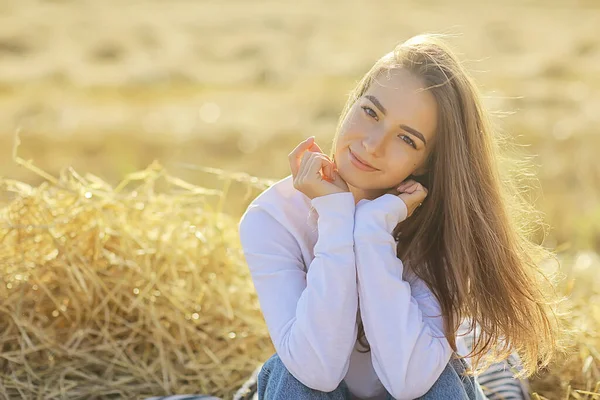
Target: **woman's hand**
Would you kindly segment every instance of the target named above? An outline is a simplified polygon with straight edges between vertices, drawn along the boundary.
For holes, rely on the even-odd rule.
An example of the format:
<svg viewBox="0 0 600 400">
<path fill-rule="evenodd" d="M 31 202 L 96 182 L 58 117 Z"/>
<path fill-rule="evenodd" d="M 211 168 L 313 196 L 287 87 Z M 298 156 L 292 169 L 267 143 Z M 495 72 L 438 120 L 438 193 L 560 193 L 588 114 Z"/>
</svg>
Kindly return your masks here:
<svg viewBox="0 0 600 400">
<path fill-rule="evenodd" d="M 420 206 L 425 199 L 429 191 L 421 184 L 414 180 L 410 179 L 402 182 L 399 186 L 388 193 L 396 195 L 403 200 L 407 207 L 408 213 L 407 218 L 411 216 L 414 211 Z"/>
<path fill-rule="evenodd" d="M 324 154 L 320 148 L 314 141 L 314 137 L 311 137 L 300 143 L 289 155 L 290 167 L 293 177 L 294 187 L 311 199 L 329 194 L 345 192 L 349 191 L 348 187 L 338 174 L 335 164 L 328 156 Z"/>
</svg>

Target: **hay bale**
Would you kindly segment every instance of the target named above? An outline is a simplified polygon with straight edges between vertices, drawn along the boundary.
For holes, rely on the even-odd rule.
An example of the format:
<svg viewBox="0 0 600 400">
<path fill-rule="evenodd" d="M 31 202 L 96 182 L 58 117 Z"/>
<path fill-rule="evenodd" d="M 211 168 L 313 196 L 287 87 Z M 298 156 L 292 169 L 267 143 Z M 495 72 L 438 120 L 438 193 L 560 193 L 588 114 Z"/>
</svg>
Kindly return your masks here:
<svg viewBox="0 0 600 400">
<path fill-rule="evenodd" d="M 72 399 L 137 398 L 180 393 L 201 393 L 230 398 L 259 364 L 271 355 L 273 350 L 238 241 L 236 220 L 218 212 L 209 200 L 224 195 L 221 191 L 196 187 L 171 176 L 156 163 L 146 170 L 131 175 L 116 189 L 92 175 L 81 176 L 70 169 L 57 178 L 45 176 L 48 180 L 37 187 L 6 179 L 0 181 L 3 190 L 13 198 L 1 208 L 0 247 L 2 282 L 0 286 L 0 398 L 53 398 Z"/>
</svg>

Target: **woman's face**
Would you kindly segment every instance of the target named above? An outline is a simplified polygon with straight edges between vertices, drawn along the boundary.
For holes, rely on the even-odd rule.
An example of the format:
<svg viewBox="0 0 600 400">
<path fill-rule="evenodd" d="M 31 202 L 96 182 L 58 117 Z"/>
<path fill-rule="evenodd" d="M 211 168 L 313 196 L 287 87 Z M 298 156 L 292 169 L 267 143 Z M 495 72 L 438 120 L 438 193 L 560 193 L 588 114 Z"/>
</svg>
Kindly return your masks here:
<svg viewBox="0 0 600 400">
<path fill-rule="evenodd" d="M 405 70 L 397 69 L 387 74 L 380 74 L 364 95 L 355 102 L 344 121 L 337 139 L 334 157 L 340 176 L 347 182 L 352 192 L 363 192 L 361 198 L 373 198 L 398 185 L 412 174 L 419 175 L 427 171 L 424 164 L 434 143 L 437 123 L 437 106 L 434 96 L 427 90 L 419 91 L 425 86 L 422 82 Z M 357 159 L 370 164 L 371 168 L 363 165 Z"/>
</svg>

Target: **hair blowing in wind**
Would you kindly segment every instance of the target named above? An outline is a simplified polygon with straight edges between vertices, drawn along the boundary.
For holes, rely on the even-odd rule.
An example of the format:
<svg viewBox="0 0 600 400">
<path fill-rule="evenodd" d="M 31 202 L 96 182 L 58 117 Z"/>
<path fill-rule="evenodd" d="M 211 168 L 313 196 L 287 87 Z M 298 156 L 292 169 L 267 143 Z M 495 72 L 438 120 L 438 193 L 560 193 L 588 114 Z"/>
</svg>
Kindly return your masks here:
<svg viewBox="0 0 600 400">
<path fill-rule="evenodd" d="M 539 266 L 540 261 L 552 255 L 529 237 L 528 214 L 535 211 L 525 200 L 515 181 L 501 168 L 500 135 L 493 129 L 487 110 L 483 107 L 480 93 L 464 67 L 439 35 L 418 35 L 401 44 L 377 61 L 351 93 L 338 123 L 338 133 L 351 107 L 377 77 L 398 68 L 405 69 L 423 81 L 427 90 L 431 91 L 438 105 L 437 140 L 428 160 L 428 171 L 423 175 L 412 177 L 429 189 L 428 199 L 410 217 L 397 225 L 393 233 L 397 243 L 397 254 L 404 264 L 425 281 L 440 303 L 445 321 L 445 335 L 456 352 L 456 332 L 462 320 L 467 317 L 478 332 L 472 354 L 475 368 L 484 368 L 496 359 L 505 357 L 512 351 L 518 351 L 523 363 L 523 373 L 528 375 L 548 364 L 554 352 L 560 348 L 557 305 L 552 284 Z M 368 345 L 363 343 L 364 327 L 360 324 L 358 339 L 368 349 Z M 331 155 L 335 154 L 335 138 Z"/>
</svg>

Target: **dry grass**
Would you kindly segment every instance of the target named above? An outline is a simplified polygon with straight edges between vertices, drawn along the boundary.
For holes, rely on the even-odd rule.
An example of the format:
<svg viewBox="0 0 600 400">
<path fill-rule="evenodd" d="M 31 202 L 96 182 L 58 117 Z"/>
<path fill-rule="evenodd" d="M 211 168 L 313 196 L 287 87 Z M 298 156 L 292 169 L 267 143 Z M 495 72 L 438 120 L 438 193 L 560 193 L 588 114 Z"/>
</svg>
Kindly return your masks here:
<svg viewBox="0 0 600 400">
<path fill-rule="evenodd" d="M 0 286 L 0 346 L 0 394 L 8 399 L 58 398 L 65 399 L 135 398 L 177 393 L 203 393 L 230 398 L 254 369 L 274 352 L 238 242 L 236 220 L 219 211 L 232 183 L 245 185 L 250 191 L 264 189 L 271 181 L 204 168 L 205 172 L 220 175 L 224 184 L 221 190 L 200 188 L 170 175 L 156 163 L 128 177 L 115 188 L 93 175 L 81 176 L 69 168 L 56 179 L 16 156 L 17 162 L 46 179 L 37 188 L 8 178 L 0 181 L 2 189 L 15 197 L 0 210 L 1 273 L 5 281 Z M 597 254 L 589 252 L 570 256 L 561 253 L 561 273 L 566 276 L 558 290 L 569 298 L 569 323 L 573 329 L 568 353 L 558 356 L 554 365 L 533 379 L 534 399 L 587 399 L 593 392 L 599 395 L 600 373 L 600 277 L 595 272 L 600 265 Z"/>
<path fill-rule="evenodd" d="M 131 175 L 115 189 L 92 175 L 80 176 L 72 169 L 35 187 L 7 179 L 0 181 L 3 190 L 14 194 L 14 199 L 1 209 L 0 242 L 2 284 L 0 288 L 0 396 L 9 399 L 59 398 L 64 399 L 127 398 L 173 393 L 209 393 L 230 398 L 261 359 L 272 350 L 251 282 L 237 243 L 236 221 L 211 206 L 211 198 L 223 198 L 223 190 L 208 190 L 185 183 L 155 164 L 144 171 Z"/>
</svg>

